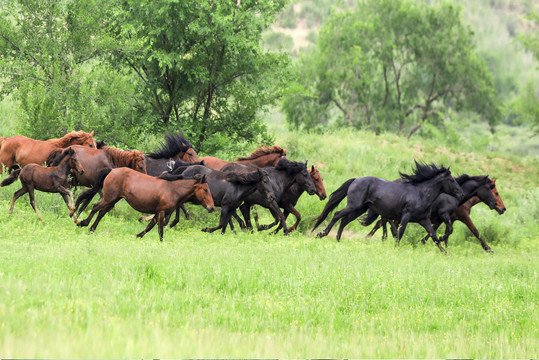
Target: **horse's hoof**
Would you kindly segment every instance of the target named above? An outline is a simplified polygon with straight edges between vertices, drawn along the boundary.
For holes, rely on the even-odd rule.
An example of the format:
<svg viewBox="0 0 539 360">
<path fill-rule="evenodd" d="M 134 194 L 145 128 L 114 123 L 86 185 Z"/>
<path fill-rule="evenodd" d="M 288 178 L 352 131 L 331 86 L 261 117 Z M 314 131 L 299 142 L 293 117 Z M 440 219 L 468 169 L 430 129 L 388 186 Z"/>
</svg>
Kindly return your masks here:
<svg viewBox="0 0 539 360">
<path fill-rule="evenodd" d="M 78 220 L 75 218 L 73 218 L 74 223 L 77 225 L 79 224 Z"/>
<path fill-rule="evenodd" d="M 205 232 L 209 232 L 209 228 L 205 228 L 201 229 L 201 231 Z"/>
<path fill-rule="evenodd" d="M 494 252 L 491 248 L 488 248 L 484 250 L 489 253 L 493 253 Z"/>
<path fill-rule="evenodd" d="M 316 236 L 317 238 L 321 238 L 326 236 L 327 235 L 323 232 L 319 232 Z"/>
</svg>

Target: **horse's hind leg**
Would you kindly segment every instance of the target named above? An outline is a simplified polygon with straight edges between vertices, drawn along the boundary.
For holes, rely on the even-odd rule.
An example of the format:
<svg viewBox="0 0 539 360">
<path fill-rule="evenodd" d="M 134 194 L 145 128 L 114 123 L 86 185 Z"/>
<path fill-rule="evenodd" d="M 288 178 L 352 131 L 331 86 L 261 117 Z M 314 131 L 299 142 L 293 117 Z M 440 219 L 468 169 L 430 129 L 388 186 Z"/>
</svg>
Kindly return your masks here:
<svg viewBox="0 0 539 360">
<path fill-rule="evenodd" d="M 357 215 L 356 213 L 352 213 L 342 217 L 341 222 L 336 237 L 339 242 L 342 235 L 342 233 L 346 225 L 347 225 L 352 221 L 361 215 L 362 214 Z"/>
<path fill-rule="evenodd" d="M 92 232 L 96 229 L 103 216 L 112 209 L 117 201 L 119 201 L 119 199 L 111 203 L 109 203 L 101 207 L 101 208 L 96 219 L 92 225 L 89 230 Z"/>
<path fill-rule="evenodd" d="M 324 231 L 317 234 L 317 237 L 322 237 L 327 236 L 337 221 L 351 214 L 355 213 L 359 214 L 355 217 L 357 217 L 361 215 L 368 210 L 368 206 L 364 205 L 359 207 L 360 208 L 354 209 L 352 208 L 347 205 L 345 208 L 335 213 L 332 219 Z"/>
<path fill-rule="evenodd" d="M 375 225 L 366 237 L 367 238 L 371 238 L 376 232 L 380 227 L 384 226 L 383 228 L 384 232 L 384 235 L 387 235 L 387 228 L 386 230 L 385 224 L 381 218 Z M 381 238 L 384 239 L 384 236 Z"/>
<path fill-rule="evenodd" d="M 28 192 L 30 199 L 30 203 L 37 215 L 39 220 L 42 222 L 43 222 L 43 220 L 37 207 L 35 202 L 34 189 L 33 185 L 29 184 L 28 185 Z"/>
<path fill-rule="evenodd" d="M 16 200 L 23 195 L 28 192 L 27 188 L 23 185 L 23 188 L 22 188 L 14 193 L 11 204 L 9 212 L 9 214 L 11 214 L 13 213 L 14 205 Z"/>
</svg>

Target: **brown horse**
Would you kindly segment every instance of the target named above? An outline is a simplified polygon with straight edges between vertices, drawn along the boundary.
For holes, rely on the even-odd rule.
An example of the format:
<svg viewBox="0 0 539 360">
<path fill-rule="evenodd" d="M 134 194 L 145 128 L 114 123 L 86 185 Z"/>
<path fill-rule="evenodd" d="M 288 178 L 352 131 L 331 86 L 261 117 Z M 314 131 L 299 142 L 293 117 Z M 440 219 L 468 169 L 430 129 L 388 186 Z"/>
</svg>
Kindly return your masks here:
<svg viewBox="0 0 539 360">
<path fill-rule="evenodd" d="M 83 174 L 84 170 L 77 158 L 75 151 L 71 147 L 63 150 L 56 160 L 50 167 L 46 167 L 36 164 L 29 164 L 20 169 L 13 171 L 9 177 L 3 180 L 0 186 L 5 186 L 11 184 L 19 177 L 23 187 L 14 194 L 9 212 L 9 214 L 12 214 L 15 202 L 20 197 L 28 192 L 30 199 L 30 203 L 37 215 L 40 221 L 43 221 L 35 204 L 34 189 L 46 192 L 57 193 L 61 194 L 70 212 L 70 217 L 74 213 L 73 194 L 68 189 L 68 174 L 72 172 Z"/>
<path fill-rule="evenodd" d="M 286 219 L 290 213 L 294 214 L 296 218 L 296 222 L 292 226 L 288 228 L 289 232 L 296 230 L 301 220 L 301 215 L 294 207 L 302 194 L 304 190 L 300 188 L 299 184 L 295 183 L 288 188 L 279 201 L 279 206 L 284 209 L 283 213 Z M 316 194 L 322 202 L 326 198 L 327 194 L 323 182 L 323 180 L 317 167 L 313 165 L 311 169 L 308 170 L 316 189 Z M 259 225 L 257 227 L 259 231 L 270 229 L 279 223 L 276 219 L 272 224 L 266 225 Z M 282 227 L 281 223 L 274 233 L 278 233 Z M 258 224 L 258 215 L 256 212 L 255 217 L 255 222 Z"/>
<path fill-rule="evenodd" d="M 52 152 L 59 149 L 66 148 L 72 145 L 80 145 L 95 148 L 97 147 L 93 137 L 94 132 L 88 133 L 82 131 L 72 132 L 59 139 L 52 139 L 44 141 L 36 140 L 20 135 L 7 138 L 0 138 L 0 174 L 2 170 L 1 166 L 4 165 L 11 172 L 16 165 L 23 166 L 31 163 L 44 164 Z"/>
<path fill-rule="evenodd" d="M 488 252 L 494 252 L 481 237 L 470 216 L 471 208 L 482 201 L 478 196 L 473 196 L 457 208 L 455 212 L 451 214 L 450 220 L 453 222 L 457 220 L 463 222 L 480 242 L 484 250 Z M 500 215 L 507 211 L 503 201 L 500 196 L 495 184 L 496 179 L 492 179 L 490 185 L 490 190 L 496 201 L 496 205 L 493 209 L 497 211 Z M 379 220 L 367 236 L 367 238 L 372 237 L 377 230 L 381 227 L 383 228 L 383 234 L 382 239 L 387 238 L 387 232 L 385 224 L 383 220 Z M 422 239 L 422 243 L 425 243 L 429 237 L 428 235 Z M 447 238 L 446 241 L 447 246 Z"/>
<path fill-rule="evenodd" d="M 275 146 L 267 148 L 259 148 L 253 152 L 249 157 L 238 157 L 235 163 L 249 164 L 253 165 L 257 167 L 265 167 L 276 166 L 279 160 L 286 156 L 286 150 L 278 146 Z M 231 162 L 220 159 L 210 156 L 200 158 L 200 160 L 203 160 L 206 166 L 215 170 L 221 170 L 222 167 Z"/>
<path fill-rule="evenodd" d="M 163 241 L 163 230 L 165 217 L 171 214 L 178 205 L 190 200 L 194 200 L 206 208 L 210 212 L 214 211 L 214 202 L 204 175 L 195 180 L 181 180 L 182 175 L 161 179 L 146 175 L 125 167 L 110 170 L 109 174 L 102 178 L 103 194 L 102 200 L 95 205 L 87 218 L 79 223 L 78 226 L 88 226 L 95 213 L 100 212 L 89 230 L 94 231 L 105 214 L 112 209 L 117 202 L 123 198 L 136 210 L 145 213 L 150 213 L 155 215 L 144 231 L 138 234 L 137 237 L 142 237 L 158 223 L 159 240 Z"/>
</svg>

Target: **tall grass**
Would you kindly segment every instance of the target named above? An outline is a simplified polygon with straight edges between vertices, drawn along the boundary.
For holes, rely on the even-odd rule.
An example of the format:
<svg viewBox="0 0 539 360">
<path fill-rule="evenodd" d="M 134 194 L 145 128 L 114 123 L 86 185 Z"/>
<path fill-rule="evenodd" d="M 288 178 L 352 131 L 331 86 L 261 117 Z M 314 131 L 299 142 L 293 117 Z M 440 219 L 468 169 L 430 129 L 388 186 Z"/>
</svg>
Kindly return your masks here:
<svg viewBox="0 0 539 360">
<path fill-rule="evenodd" d="M 508 210 L 502 217 L 481 204 L 474 207 L 472 216 L 480 232 L 496 253 L 487 255 L 462 224 L 457 224 L 448 249 L 450 256 L 443 256 L 432 244 L 423 246 L 417 242 L 423 235 L 421 227 L 411 225 L 399 249 L 390 241 L 363 238 L 368 229 L 355 222 L 348 226 L 341 242 L 335 242 L 334 234 L 319 240 L 309 230 L 324 204 L 316 197 L 302 196 L 296 208 L 304 215 L 299 231 L 287 237 L 256 233 L 205 234 L 199 229 L 217 224 L 219 214 L 207 214 L 202 208 L 188 207 L 195 219 L 181 221 L 177 229 L 165 229 L 165 241 L 160 243 L 155 229 L 140 240 L 134 236 L 146 226 L 135 221 L 140 215 L 122 201 L 104 218 L 94 234 L 75 226 L 67 216 L 67 209 L 58 194 L 37 193 L 37 205 L 46 221 L 39 223 L 25 196 L 17 202 L 13 216 L 6 213 L 18 183 L 0 189 L 0 354 L 4 357 L 283 357 L 421 358 L 426 357 L 536 358 L 539 354 L 538 337 L 538 210 L 539 197 L 537 156 L 519 157 L 517 163 L 486 151 L 466 152 L 428 140 L 413 139 L 409 142 L 390 134 L 380 136 L 344 130 L 324 135 L 282 132 L 276 128 L 277 141 L 293 160 L 306 160 L 319 167 L 329 194 L 349 178 L 370 175 L 394 180 L 400 171 L 409 173 L 413 159 L 450 165 L 453 173 L 488 174 L 498 178 L 497 184 Z M 271 220 L 266 211 L 258 210 L 264 223 Z"/>
</svg>

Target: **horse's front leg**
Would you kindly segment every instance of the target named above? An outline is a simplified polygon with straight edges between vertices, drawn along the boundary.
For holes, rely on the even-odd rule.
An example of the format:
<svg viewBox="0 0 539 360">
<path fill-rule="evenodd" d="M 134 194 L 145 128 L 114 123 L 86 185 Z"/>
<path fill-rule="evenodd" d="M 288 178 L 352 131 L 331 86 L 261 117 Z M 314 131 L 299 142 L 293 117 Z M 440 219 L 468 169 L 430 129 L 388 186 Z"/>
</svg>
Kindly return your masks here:
<svg viewBox="0 0 539 360">
<path fill-rule="evenodd" d="M 400 221 L 400 225 L 397 232 L 397 236 L 395 240 L 396 242 L 396 246 L 398 246 L 399 245 L 405 231 L 408 223 L 411 217 L 412 216 L 408 213 L 404 213 L 406 214 L 403 214 Z"/>
<path fill-rule="evenodd" d="M 480 242 L 483 249 L 488 252 L 493 252 L 493 251 L 488 245 L 485 240 L 481 237 L 477 229 L 474 224 L 469 215 L 469 213 L 465 214 L 459 214 L 459 220 L 463 222 L 470 230 L 473 234 Z"/>
<path fill-rule="evenodd" d="M 158 220 L 159 212 L 158 214 L 154 214 L 146 228 L 143 231 L 136 235 L 137 237 L 141 238 L 147 233 L 157 224 Z"/>
<path fill-rule="evenodd" d="M 438 239 L 437 235 L 432 226 L 432 224 L 429 218 L 419 221 L 420 226 L 421 224 L 429 234 L 442 253 L 447 253 L 445 249 L 441 246 L 440 240 Z"/>
<path fill-rule="evenodd" d="M 442 240 L 447 248 L 448 245 L 448 239 L 451 234 L 452 234 L 453 230 L 453 223 L 448 213 L 442 215 L 442 219 L 446 226 L 445 233 L 441 240 Z M 436 233 L 437 228 L 436 226 L 434 230 Z"/>
</svg>

